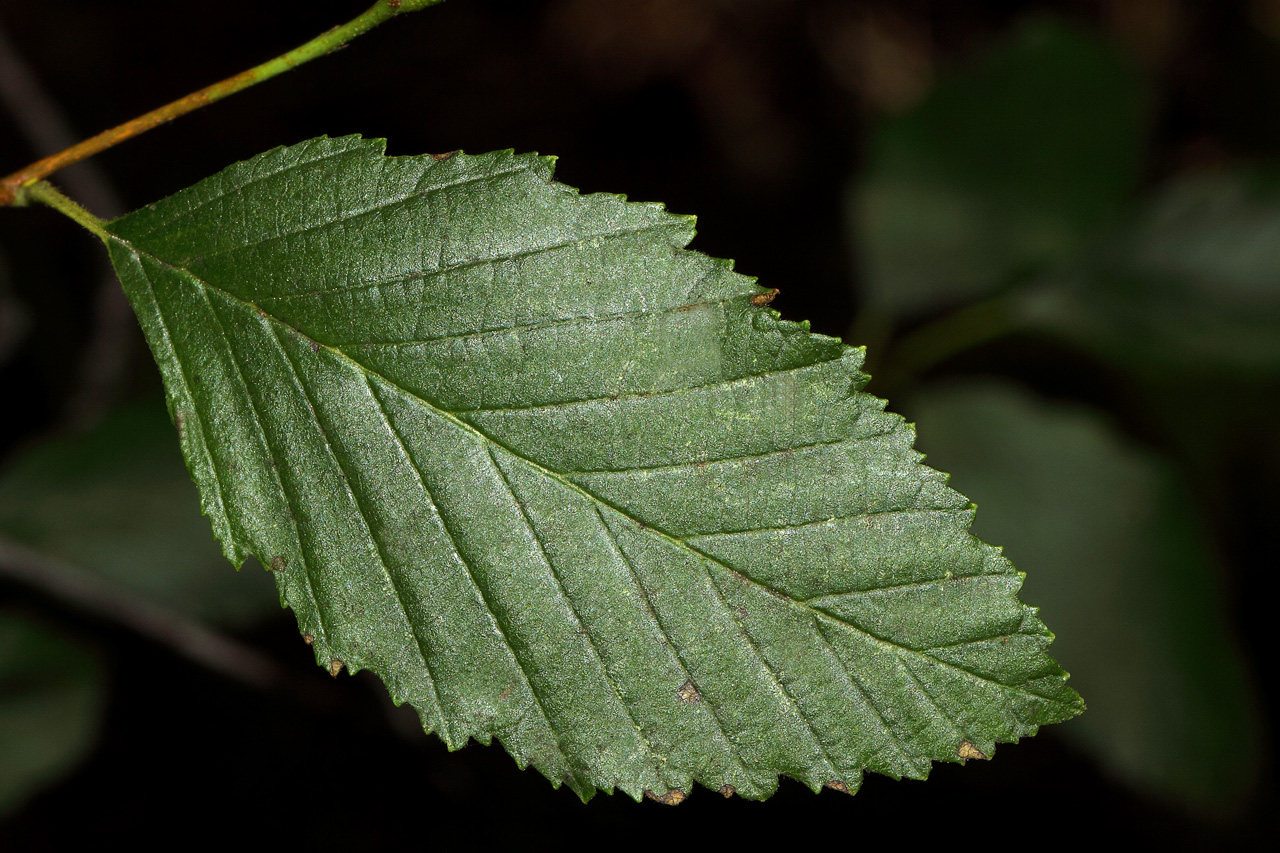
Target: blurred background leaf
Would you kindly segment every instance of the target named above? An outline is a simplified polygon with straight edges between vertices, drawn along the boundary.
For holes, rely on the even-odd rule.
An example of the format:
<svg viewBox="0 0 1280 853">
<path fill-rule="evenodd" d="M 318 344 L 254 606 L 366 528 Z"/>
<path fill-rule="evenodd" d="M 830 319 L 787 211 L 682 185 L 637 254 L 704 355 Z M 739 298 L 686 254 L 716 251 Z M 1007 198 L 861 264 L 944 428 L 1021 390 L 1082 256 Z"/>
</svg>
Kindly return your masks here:
<svg viewBox="0 0 1280 853">
<path fill-rule="evenodd" d="M 860 260 L 866 308 L 890 318 L 900 318 L 988 295 L 1045 266 L 1066 260 L 1102 225 L 1116 217 L 1138 181 L 1148 108 L 1146 92 L 1130 62 L 1091 33 L 1050 18 L 1035 18 L 1021 23 L 1007 39 L 966 66 L 943 76 L 925 101 L 904 115 L 883 119 L 876 130 L 864 172 L 855 179 L 850 193 L 850 217 Z"/>
<path fill-rule="evenodd" d="M 70 772 L 94 744 L 105 699 L 104 675 L 92 651 L 17 613 L 0 610 L 0 800 L 0 819 L 16 811 L 31 795 Z"/>
<path fill-rule="evenodd" d="M 1249 445 L 1265 471 L 1276 455 L 1275 377 L 1280 363 L 1280 173 L 1273 168 L 1215 166 L 1176 173 L 1144 191 L 1153 103 L 1146 74 L 1097 33 L 1036 15 L 1012 27 L 1006 38 L 941 71 L 929 95 L 901 114 L 883 116 L 874 128 L 866 170 L 852 181 L 847 217 L 857 251 L 864 310 L 855 328 L 862 337 L 887 344 L 878 389 L 920 422 L 920 447 L 981 507 L 974 531 L 1000 546 L 1027 575 L 1026 594 L 1059 633 L 1056 649 L 1090 710 L 1062 733 L 1123 785 L 1199 814 L 1225 818 L 1255 803 L 1265 750 L 1256 684 L 1242 657 L 1222 589 L 1228 572 L 1206 517 L 1232 518 L 1216 532 L 1248 528 L 1259 489 L 1235 486 L 1230 468 Z M 1141 448 L 1095 409 L 1100 404 L 1119 412 L 1129 432 L 1149 435 L 1169 453 Z M 1048 402 L 1042 392 L 1089 403 Z M 1020 384 L 990 379 L 992 373 L 1018 377 Z"/>
<path fill-rule="evenodd" d="M 1054 647 L 1088 705 L 1088 713 L 1062 733 L 1123 782 L 1197 810 L 1227 814 L 1247 806 L 1256 783 L 1261 744 L 1251 685 L 1224 613 L 1219 565 L 1196 514 L 1196 500 L 1168 462 L 1122 438 L 1103 418 L 1083 407 L 1045 401 L 1008 383 L 971 380 L 927 387 L 905 402 L 905 411 L 915 419 L 929 464 L 952 473 L 951 484 L 980 506 L 974 531 L 981 538 L 1004 545 L 1006 555 L 1027 572 L 1024 596 L 1058 632 Z"/>
<path fill-rule="evenodd" d="M 1280 170 L 1238 169 L 1178 176 L 1156 190 L 1132 223 L 1103 240 L 1101 246 L 1082 262 L 1047 276 L 1042 286 L 1029 291 L 1018 301 L 1027 323 L 1090 350 L 1120 366 L 1152 372 L 1167 369 L 1190 369 L 1267 377 L 1280 375 Z"/>
<path fill-rule="evenodd" d="M 280 609 L 273 581 L 252 559 L 238 573 L 228 564 L 212 536 L 161 401 L 122 407 L 85 434 L 40 442 L 12 461 L 0 474 L 0 532 L 37 551 L 89 571 L 148 600 L 203 620 L 232 627 L 246 627 Z"/>
</svg>

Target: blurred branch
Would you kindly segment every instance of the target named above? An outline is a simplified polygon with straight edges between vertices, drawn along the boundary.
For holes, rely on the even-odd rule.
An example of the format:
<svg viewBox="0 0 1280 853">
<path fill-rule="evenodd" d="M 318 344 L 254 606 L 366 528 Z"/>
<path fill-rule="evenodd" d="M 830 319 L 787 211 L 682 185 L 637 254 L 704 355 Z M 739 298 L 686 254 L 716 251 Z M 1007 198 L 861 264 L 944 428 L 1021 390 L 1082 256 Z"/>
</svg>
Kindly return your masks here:
<svg viewBox="0 0 1280 853">
<path fill-rule="evenodd" d="M 1017 292 L 1013 291 L 963 306 L 905 335 L 891 350 L 885 363 L 877 393 L 883 393 L 886 388 L 908 384 L 949 359 L 973 347 L 999 338 L 1018 330 L 1022 324 L 1015 300 Z"/>
<path fill-rule="evenodd" d="M 265 689 L 278 685 L 283 679 L 282 671 L 277 664 L 249 647 L 194 620 L 135 596 L 104 581 L 86 570 L 54 558 L 0 535 L 0 577 L 38 590 L 83 612 L 123 626 L 137 634 L 156 642 L 209 669 L 255 687 Z"/>
<path fill-rule="evenodd" d="M 35 153 L 58 151 L 75 143 L 78 138 L 57 102 L 43 86 L 35 72 L 22 58 L 2 22 L 0 22 L 0 100 L 13 117 L 18 129 Z M 58 180 L 82 203 L 105 217 L 113 217 L 124 213 L 122 202 L 102 170 L 94 163 L 84 162 L 65 168 Z"/>
<path fill-rule="evenodd" d="M 199 90 L 82 141 L 73 143 L 44 158 L 0 179 L 0 206 L 13 204 L 19 190 L 140 134 L 334 51 L 352 39 L 399 15 L 437 5 L 444 0 L 379 0 L 363 13 L 344 24 L 333 27 L 302 45 L 263 63 Z M 27 86 L 30 91 L 36 91 L 38 87 Z M 11 46 L 5 45 L 5 51 L 12 51 Z M 28 72 L 27 80 L 35 80 Z M 54 113 L 50 110 L 44 118 Z"/>
<path fill-rule="evenodd" d="M 19 346 L 25 337 L 30 326 L 30 322 L 26 308 L 14 295 L 10 282 L 9 272 L 4 257 L 0 254 L 0 366 L 3 366 L 10 356 Z"/>
<path fill-rule="evenodd" d="M 122 383 L 128 360 L 129 343 L 135 334 L 132 311 L 105 257 L 100 255 L 91 335 L 81 361 L 79 381 L 65 408 L 64 416 L 72 426 L 83 427 L 96 421 L 112 403 Z M 43 86 L 33 69 L 23 61 L 2 23 L 0 23 L 0 100 L 35 153 L 42 154 L 60 151 L 74 144 L 78 137 L 55 100 Z M 125 212 L 125 205 L 102 169 L 92 162 L 81 162 L 65 169 L 58 180 L 73 196 L 103 218 L 113 218 Z"/>
</svg>

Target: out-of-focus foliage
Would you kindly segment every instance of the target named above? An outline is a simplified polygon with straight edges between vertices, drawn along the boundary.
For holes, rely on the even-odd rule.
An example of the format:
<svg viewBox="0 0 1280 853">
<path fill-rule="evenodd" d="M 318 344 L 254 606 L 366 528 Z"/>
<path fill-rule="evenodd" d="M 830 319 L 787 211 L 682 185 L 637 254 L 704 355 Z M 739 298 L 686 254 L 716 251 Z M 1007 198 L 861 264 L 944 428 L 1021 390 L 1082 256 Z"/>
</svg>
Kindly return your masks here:
<svg viewBox="0 0 1280 853">
<path fill-rule="evenodd" d="M 17 809 L 28 797 L 71 770 L 93 743 L 104 700 L 103 675 L 93 654 L 81 646 L 16 613 L 0 612 L 0 819 Z"/>
<path fill-rule="evenodd" d="M 1027 274 L 1071 257 L 1099 226 L 1113 218 L 1137 181 L 1146 114 L 1145 93 L 1133 68 L 1090 33 L 1046 19 L 1025 23 L 1007 42 L 972 65 L 941 80 L 925 102 L 907 114 L 884 121 L 876 134 L 865 173 L 854 182 L 849 204 L 868 307 L 889 317 L 907 316 L 987 295 Z"/>
<path fill-rule="evenodd" d="M 1101 417 L 1077 405 L 1047 403 L 1011 384 L 972 383 L 926 388 L 907 405 L 918 424 L 929 462 L 952 472 L 953 482 L 980 506 L 974 530 L 984 539 L 1003 544 L 1007 555 L 1028 571 L 1026 595 L 1059 632 L 1055 650 L 1089 704 L 1089 713 L 1060 731 L 1127 783 L 1215 812 L 1228 812 L 1244 805 L 1259 762 L 1260 743 L 1248 679 L 1224 618 L 1216 561 L 1196 513 L 1196 500 L 1167 461 L 1119 436 Z"/>
<path fill-rule="evenodd" d="M 158 401 L 118 411 L 87 434 L 40 443 L 12 462 L 0 476 L 0 533 L 44 554 L 83 568 L 148 600 L 201 619 L 233 626 L 246 626 L 279 608 L 272 581 L 256 562 L 245 566 L 238 576 L 229 569 L 201 514 L 198 496 L 173 439 L 173 429 Z"/>
<path fill-rule="evenodd" d="M 1237 169 L 1173 176 L 1144 196 L 1136 193 L 1148 106 L 1138 73 L 1095 35 L 1039 19 L 1016 30 L 1007 43 L 948 77 L 912 112 L 884 120 L 875 137 L 868 170 L 851 183 L 851 222 L 862 259 L 865 309 L 885 324 L 935 315 L 994 297 L 998 318 L 974 308 L 991 326 L 958 340 L 975 341 L 1010 332 L 1056 340 L 1081 353 L 1074 372 L 1089 364 L 1123 379 L 1131 399 L 1152 401 L 1148 417 L 1188 461 L 1136 446 L 1087 408 L 1048 404 L 1016 386 L 972 385 L 920 391 L 909 409 L 920 418 L 923 448 L 981 508 L 975 530 L 1001 545 L 1028 575 L 1027 595 L 1059 631 L 1061 655 L 1091 711 L 1062 732 L 1120 780 L 1148 794 L 1205 812 L 1224 814 L 1249 804 L 1260 759 L 1255 692 L 1222 606 L 1222 566 L 1202 515 L 1206 505 L 1185 486 L 1185 471 L 1195 470 L 1202 481 L 1235 432 L 1228 409 L 1204 411 L 1183 392 L 1170 404 L 1180 376 L 1263 388 L 1280 366 L 1280 185 L 1271 171 Z"/>
<path fill-rule="evenodd" d="M 1148 370 L 1193 368 L 1228 371 L 1240 375 L 1274 376 L 1280 372 L 1280 175 L 1273 171 L 1229 171 L 1178 177 L 1159 189 L 1133 223 L 1106 240 L 1088 259 L 1048 276 L 1042 287 L 1031 289 L 1017 301 L 1027 323 L 1087 348 L 1121 366 Z"/>
<path fill-rule="evenodd" d="M 173 429 L 158 402 L 117 411 L 87 434 L 44 441 L 13 461 L 0 476 L 0 534 L 40 554 L 90 572 L 144 600 L 200 619 L 244 627 L 279 609 L 272 582 L 254 561 L 239 576 L 228 567 L 199 510 L 199 500 L 172 436 Z M 104 677 L 95 659 L 79 645 L 18 617 L 0 614 L 0 813 L 12 809 L 73 766 L 93 745 L 103 703 Z"/>
</svg>

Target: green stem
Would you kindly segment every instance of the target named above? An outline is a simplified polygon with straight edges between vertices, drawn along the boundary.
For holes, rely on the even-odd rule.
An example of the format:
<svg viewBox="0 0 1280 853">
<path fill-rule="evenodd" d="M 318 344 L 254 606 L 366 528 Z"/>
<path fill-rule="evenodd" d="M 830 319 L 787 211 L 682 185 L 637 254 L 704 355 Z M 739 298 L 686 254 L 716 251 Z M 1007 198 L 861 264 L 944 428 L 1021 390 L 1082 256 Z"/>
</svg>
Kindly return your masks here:
<svg viewBox="0 0 1280 853">
<path fill-rule="evenodd" d="M 15 204 L 21 188 L 28 187 L 59 170 L 194 110 L 219 100 L 331 52 L 347 42 L 395 16 L 437 5 L 444 0 L 379 0 L 374 5 L 352 20 L 331 30 L 280 56 L 193 93 L 36 162 L 0 180 L 0 206 Z"/>
<path fill-rule="evenodd" d="M 111 238 L 105 226 L 105 221 L 93 215 L 45 181 L 40 181 L 20 188 L 14 205 L 22 206 L 32 201 L 41 203 L 62 213 L 106 242 Z"/>
</svg>

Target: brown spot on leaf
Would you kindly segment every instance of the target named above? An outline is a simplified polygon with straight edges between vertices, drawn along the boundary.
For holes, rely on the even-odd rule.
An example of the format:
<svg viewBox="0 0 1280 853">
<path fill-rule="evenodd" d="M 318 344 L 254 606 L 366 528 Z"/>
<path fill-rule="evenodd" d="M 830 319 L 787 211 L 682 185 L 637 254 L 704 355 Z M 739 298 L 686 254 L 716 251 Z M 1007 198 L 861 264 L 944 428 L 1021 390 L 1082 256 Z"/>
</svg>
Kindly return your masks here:
<svg viewBox="0 0 1280 853">
<path fill-rule="evenodd" d="M 302 636 L 305 644 L 310 645 L 314 642 L 314 636 L 308 633 L 304 633 Z"/>
<path fill-rule="evenodd" d="M 270 570 L 276 572 L 281 572 L 285 571 L 287 564 L 286 558 L 282 555 L 274 555 L 270 561 Z"/>
<path fill-rule="evenodd" d="M 459 149 L 438 154 L 432 154 L 431 156 L 434 161 L 444 161 L 450 159 L 459 153 L 460 153 Z"/>
<path fill-rule="evenodd" d="M 987 760 L 988 756 L 981 751 L 973 744 L 967 740 L 963 740 L 958 749 L 957 753 L 962 762 L 966 762 L 971 759 Z"/>
<path fill-rule="evenodd" d="M 765 292 L 752 297 L 751 301 L 754 306 L 764 306 L 769 305 L 780 292 L 778 288 L 772 288 Z"/>
<path fill-rule="evenodd" d="M 497 696 L 498 701 L 504 701 L 508 699 L 511 695 L 513 691 L 513 686 L 509 686 Z"/>
<path fill-rule="evenodd" d="M 677 694 L 680 700 L 687 703 L 694 703 L 701 701 L 701 694 L 697 687 L 690 678 L 677 690 Z"/>
<path fill-rule="evenodd" d="M 328 672 L 332 677 L 336 678 L 343 668 L 344 666 L 343 662 L 335 658 L 333 658 L 328 668 Z"/>
<path fill-rule="evenodd" d="M 309 344 L 311 349 L 314 353 L 318 353 L 321 349 L 321 345 L 318 341 L 314 340 L 310 340 Z"/>
<path fill-rule="evenodd" d="M 736 789 L 733 785 L 725 784 L 719 789 L 719 793 L 726 798 L 732 797 L 736 791 Z"/>
<path fill-rule="evenodd" d="M 678 805 L 686 799 L 687 795 L 684 791 L 677 789 L 671 789 L 661 796 L 659 796 L 650 790 L 645 790 L 645 796 L 650 799 L 663 804 L 673 806 Z"/>
<path fill-rule="evenodd" d="M 847 794 L 851 793 L 845 782 L 841 780 L 833 780 L 826 783 L 826 787 L 832 790 L 842 793 Z"/>
</svg>

